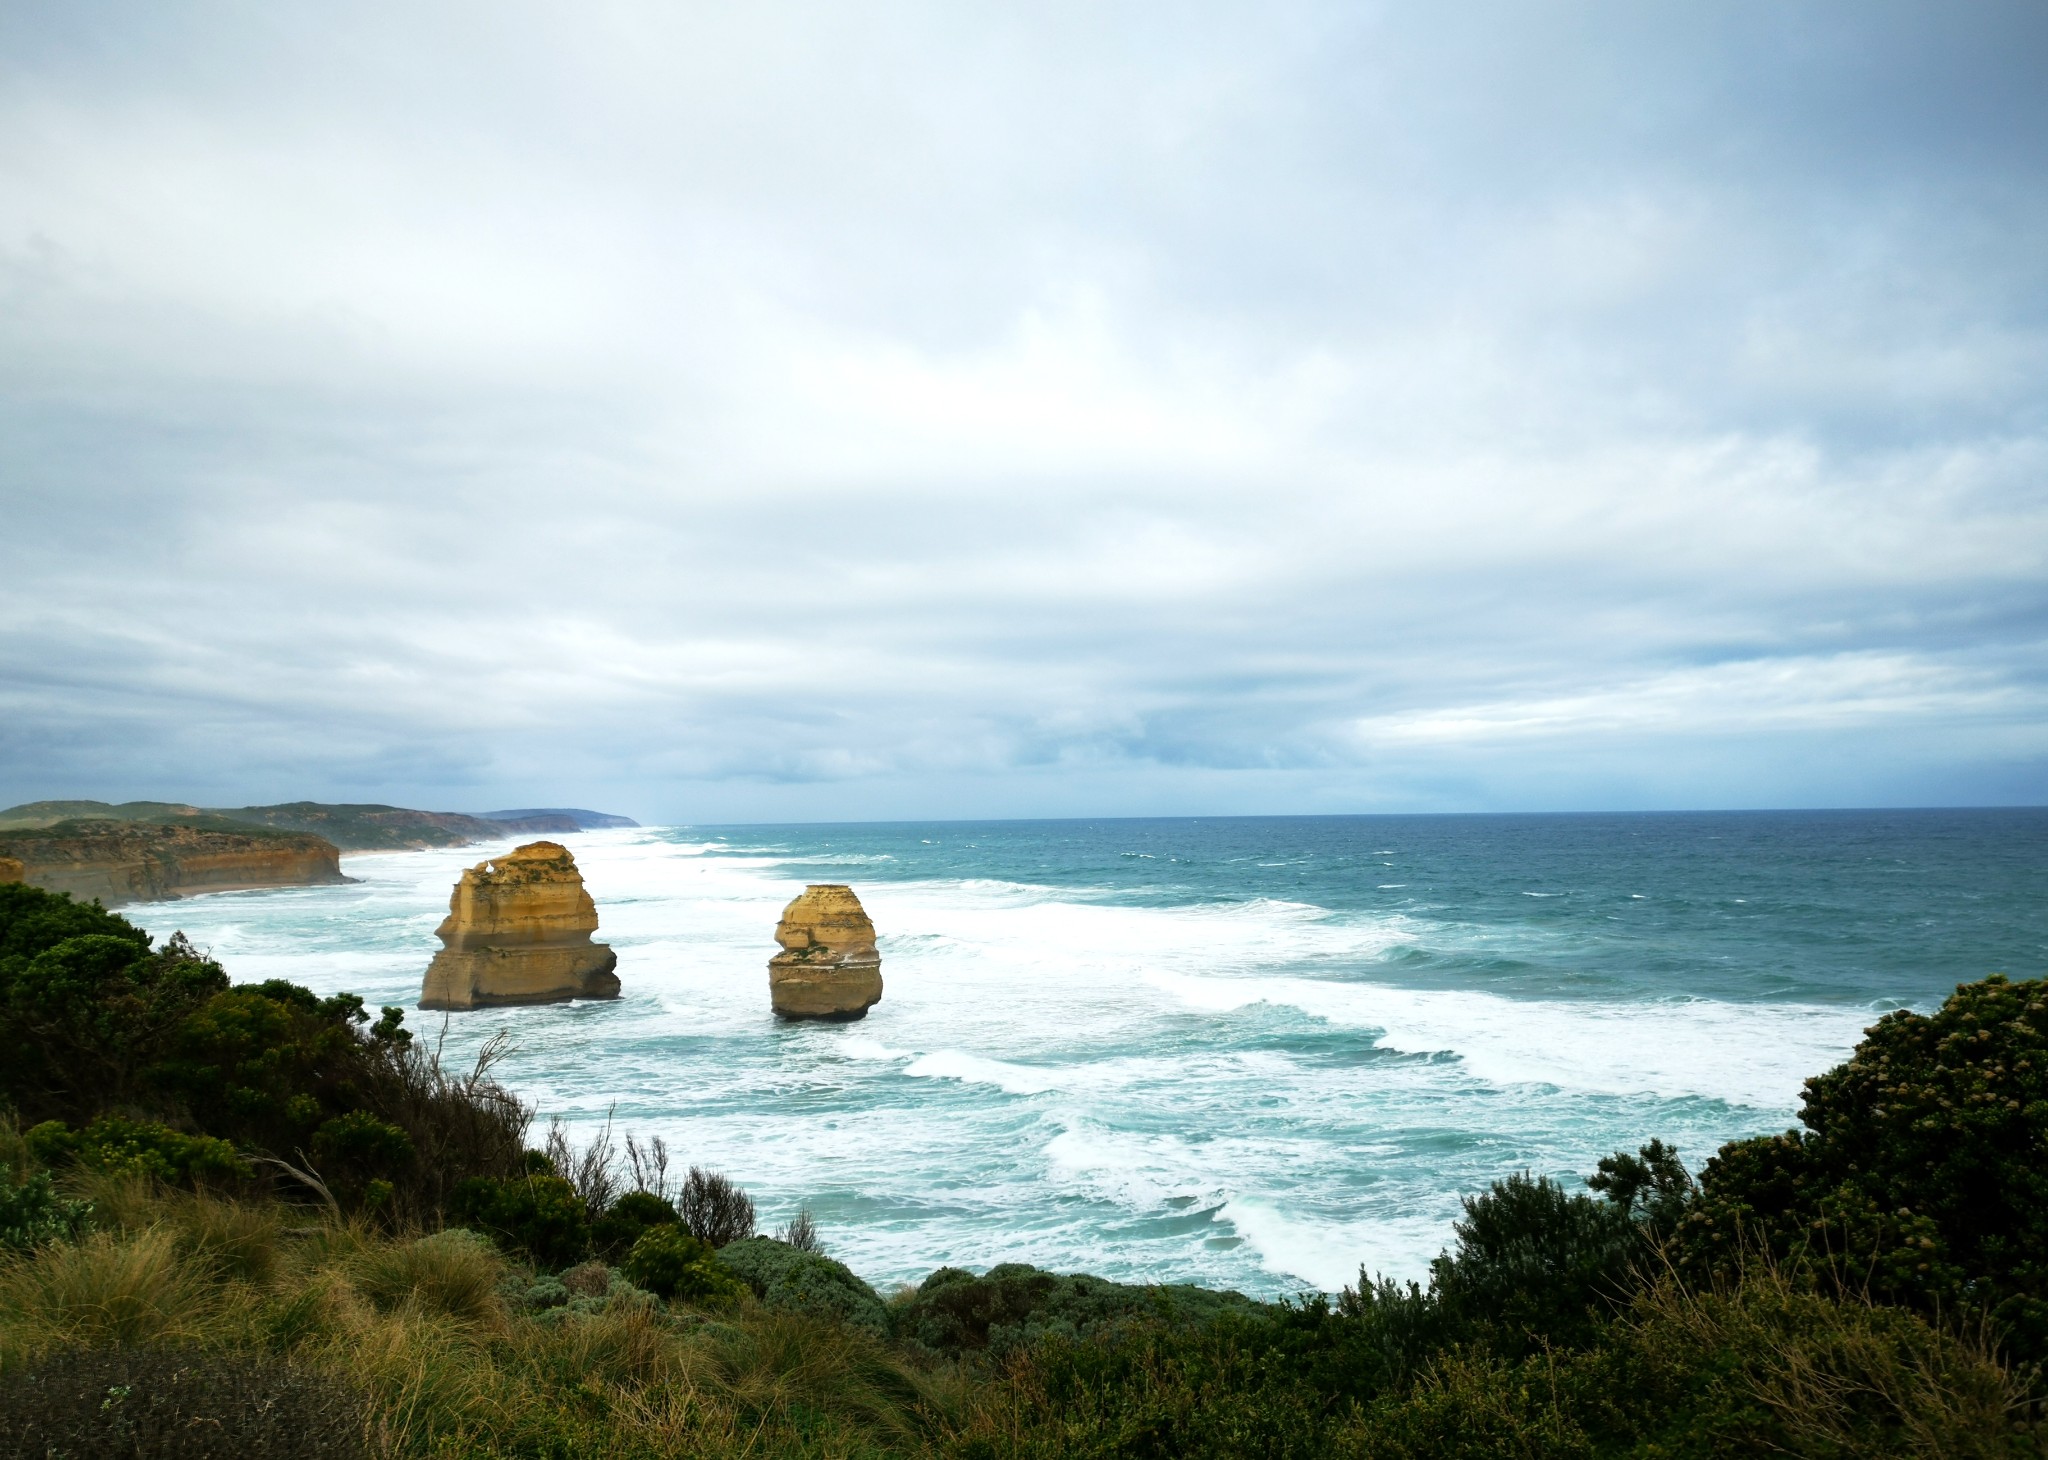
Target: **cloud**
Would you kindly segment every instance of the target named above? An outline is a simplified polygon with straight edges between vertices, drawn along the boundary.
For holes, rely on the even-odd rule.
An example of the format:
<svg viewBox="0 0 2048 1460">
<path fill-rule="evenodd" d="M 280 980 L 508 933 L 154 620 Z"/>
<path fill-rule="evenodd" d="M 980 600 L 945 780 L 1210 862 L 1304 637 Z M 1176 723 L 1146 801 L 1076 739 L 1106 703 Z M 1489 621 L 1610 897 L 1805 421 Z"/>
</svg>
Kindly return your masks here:
<svg viewBox="0 0 2048 1460">
<path fill-rule="evenodd" d="M 0 32 L 0 795 L 367 796 L 451 805 L 569 799 L 676 817 L 2041 800 L 2048 487 L 2047 155 L 2036 66 L 2048 34 L 2032 6 L 1725 8 L 1052 5 L 1001 17 L 943 7 L 354 6 L 339 17 L 222 7 L 18 6 Z"/>
</svg>

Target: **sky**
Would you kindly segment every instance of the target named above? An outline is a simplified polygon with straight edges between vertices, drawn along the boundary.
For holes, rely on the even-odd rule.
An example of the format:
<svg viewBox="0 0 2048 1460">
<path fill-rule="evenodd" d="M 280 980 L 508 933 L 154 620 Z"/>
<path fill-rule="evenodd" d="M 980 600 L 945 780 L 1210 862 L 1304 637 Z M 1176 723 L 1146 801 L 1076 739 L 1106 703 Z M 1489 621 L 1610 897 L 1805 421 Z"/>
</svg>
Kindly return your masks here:
<svg viewBox="0 0 2048 1460">
<path fill-rule="evenodd" d="M 583 804 L 661 822 L 2048 803 L 2048 25 L 2041 4 L 1741 3 L 951 3 L 181 4 L 14 0 L 0 9 L 0 799 L 373 800 L 444 809 Z"/>
</svg>

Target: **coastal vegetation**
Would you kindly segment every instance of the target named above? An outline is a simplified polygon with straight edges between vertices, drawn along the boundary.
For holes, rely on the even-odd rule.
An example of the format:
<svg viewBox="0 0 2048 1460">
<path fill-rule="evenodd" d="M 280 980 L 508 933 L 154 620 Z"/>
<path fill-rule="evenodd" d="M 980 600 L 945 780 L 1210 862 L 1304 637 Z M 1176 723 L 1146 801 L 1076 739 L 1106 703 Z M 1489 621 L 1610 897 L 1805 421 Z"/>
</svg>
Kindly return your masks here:
<svg viewBox="0 0 2048 1460">
<path fill-rule="evenodd" d="M 63 800 L 26 803 L 0 811 L 0 832 L 13 833 L 79 823 L 186 826 L 260 834 L 263 830 L 318 836 L 344 851 L 384 851 L 461 846 L 514 834 L 556 834 L 575 831 L 586 825 L 633 824 L 625 818 L 585 811 L 541 810 L 490 813 L 483 816 L 417 810 L 380 804 L 337 804 L 306 801 L 234 808 L 202 808 L 186 804 L 139 801 L 114 804 L 90 800 Z"/>
<path fill-rule="evenodd" d="M 802 1212 L 771 1238 L 734 1182 L 608 1130 L 579 1149 L 494 1079 L 499 1045 L 455 1071 L 401 1013 L 275 981 L 244 986 L 180 938 L 160 947 L 117 915 L 19 884 L 0 888 L 0 1455 L 814 1456 L 1381 1456 L 2036 1455 L 2048 1446 L 2048 1169 L 2048 984 L 1992 978 L 1960 988 L 1935 1014 L 1887 1014 L 1844 1064 L 1809 1081 L 1798 1131 L 1730 1143 L 1695 1171 L 1657 1139 L 1603 1160 L 1582 1189 L 1519 1172 L 1472 1196 L 1425 1285 L 1361 1274 L 1355 1289 L 1273 1303 L 1193 1287 L 1124 1285 L 1017 1264 L 936 1271 L 915 1287 L 880 1294 L 843 1264 Z"/>
</svg>

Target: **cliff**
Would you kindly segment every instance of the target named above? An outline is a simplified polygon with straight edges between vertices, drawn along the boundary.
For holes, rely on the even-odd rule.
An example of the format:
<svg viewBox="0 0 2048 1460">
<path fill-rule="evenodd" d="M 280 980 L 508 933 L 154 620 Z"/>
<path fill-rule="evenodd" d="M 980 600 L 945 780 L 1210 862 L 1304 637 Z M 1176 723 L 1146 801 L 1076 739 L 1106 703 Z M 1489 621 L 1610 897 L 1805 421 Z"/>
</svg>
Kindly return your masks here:
<svg viewBox="0 0 2048 1460">
<path fill-rule="evenodd" d="M 25 864 L 15 857 L 0 857 L 0 883 L 19 883 L 25 881 Z"/>
<path fill-rule="evenodd" d="M 427 969 L 420 1004 L 421 1009 L 464 1009 L 494 1005 L 550 1003 L 577 998 L 613 998 L 620 992 L 615 953 L 606 945 L 590 941 L 599 924 L 595 907 L 569 850 L 553 842 L 535 842 L 466 870 L 452 891 L 449 914 L 437 930 L 444 947 Z"/>
<path fill-rule="evenodd" d="M 836 884 L 812 884 L 785 908 L 774 935 L 783 950 L 769 961 L 771 1004 L 776 1015 L 785 1019 L 860 1020 L 882 996 L 883 988 L 874 927 L 850 886 Z"/>
<path fill-rule="evenodd" d="M 180 825 L 102 820 L 62 821 L 48 827 L 0 831 L 0 858 L 20 864 L 19 881 L 112 906 L 133 902 L 164 900 L 196 892 L 344 883 L 337 847 L 318 836 L 271 831 L 201 818 Z"/>
<path fill-rule="evenodd" d="M 517 835 L 566 834 L 600 826 L 632 826 L 630 819 L 576 809 L 539 809 L 474 816 L 460 813 L 423 811 L 374 803 L 335 804 L 307 802 L 233 808 L 204 808 L 181 803 L 133 802 L 117 804 L 77 800 L 26 803 L 0 812 L 0 829 L 42 829 L 64 822 L 84 819 L 176 825 L 223 821 L 319 836 L 344 851 L 385 851 L 455 847 Z"/>
<path fill-rule="evenodd" d="M 573 829 L 637 828 L 640 824 L 632 818 L 580 808 L 527 808 L 479 813 L 483 820 L 521 826 L 538 819 L 565 820 L 573 823 Z"/>
</svg>

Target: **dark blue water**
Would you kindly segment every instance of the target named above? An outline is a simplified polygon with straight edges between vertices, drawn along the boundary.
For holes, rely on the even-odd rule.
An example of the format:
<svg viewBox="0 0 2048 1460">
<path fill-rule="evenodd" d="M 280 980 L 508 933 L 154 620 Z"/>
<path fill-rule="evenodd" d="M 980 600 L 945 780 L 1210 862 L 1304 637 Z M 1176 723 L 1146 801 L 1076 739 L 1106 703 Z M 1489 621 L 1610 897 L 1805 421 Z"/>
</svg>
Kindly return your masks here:
<svg viewBox="0 0 2048 1460">
<path fill-rule="evenodd" d="M 989 878 L 1064 890 L 1136 907 L 1285 900 L 1340 913 L 1405 915 L 1461 930 L 1451 947 L 1412 946 L 1374 969 L 1416 987 L 1485 988 L 1511 995 L 1612 997 L 1680 994 L 1711 999 L 1924 1004 L 1992 971 L 2031 977 L 2048 971 L 2048 809 L 1070 820 L 708 829 L 732 841 L 785 851 L 793 875 L 843 881 L 848 856 L 859 858 L 865 882 Z"/>
</svg>

